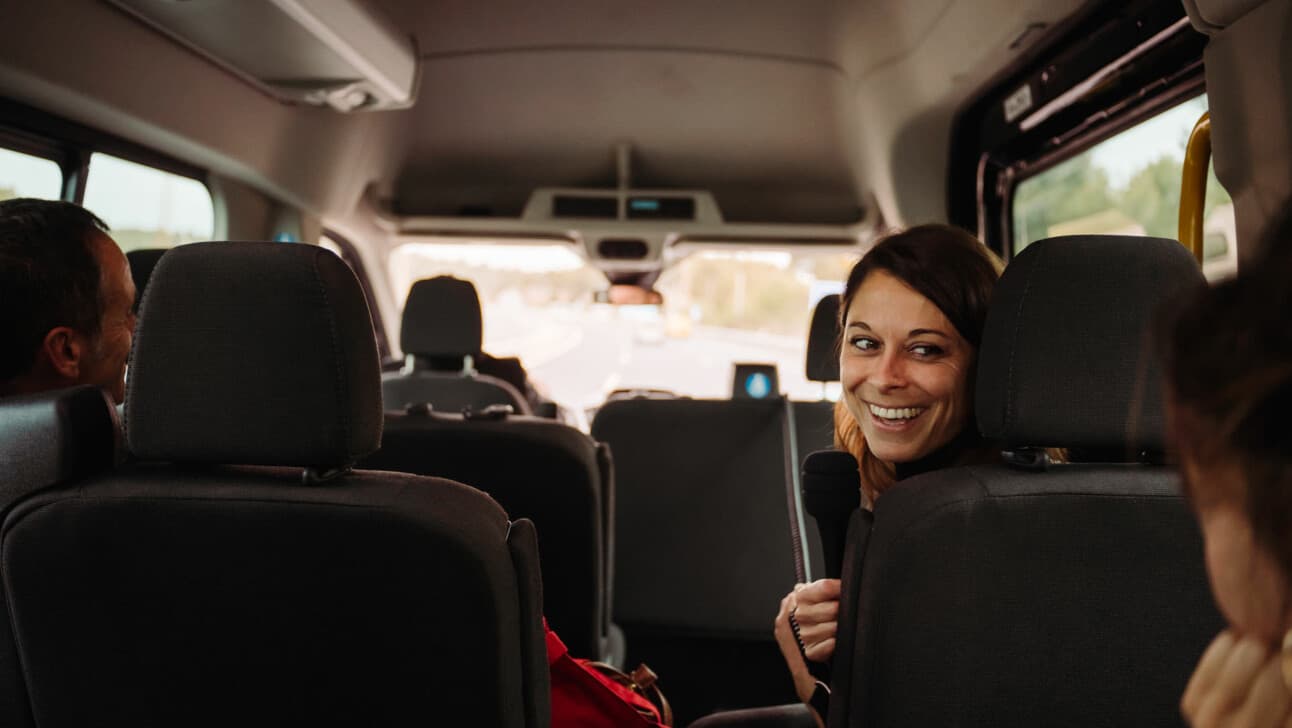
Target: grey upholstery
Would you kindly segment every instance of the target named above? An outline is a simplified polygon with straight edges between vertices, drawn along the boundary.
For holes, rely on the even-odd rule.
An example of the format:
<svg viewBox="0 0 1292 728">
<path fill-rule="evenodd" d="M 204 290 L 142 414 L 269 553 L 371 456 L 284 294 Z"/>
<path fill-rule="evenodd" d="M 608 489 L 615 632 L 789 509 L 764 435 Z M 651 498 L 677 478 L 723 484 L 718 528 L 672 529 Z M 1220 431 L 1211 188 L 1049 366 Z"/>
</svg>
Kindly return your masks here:
<svg viewBox="0 0 1292 728">
<path fill-rule="evenodd" d="M 174 249 L 159 262 L 144 299 L 148 326 L 139 326 L 134 342 L 127 393 L 126 426 L 131 453 L 140 459 L 216 463 L 319 466 L 345 466 L 379 447 L 381 429 L 380 368 L 376 348 L 365 345 L 373 336 L 365 299 L 350 268 L 323 248 L 266 243 L 238 243 L 236 253 L 229 253 L 229 243 L 200 243 Z"/>
<path fill-rule="evenodd" d="M 512 384 L 499 378 L 476 372 L 467 365 L 470 358 L 480 358 L 482 349 L 482 313 L 476 289 L 471 282 L 447 276 L 416 281 L 411 288 L 404 308 L 401 325 L 401 347 L 411 364 L 402 372 L 385 374 L 382 386 L 388 409 L 398 412 L 410 405 L 428 403 L 440 412 L 460 412 L 466 409 L 481 410 L 491 405 L 509 405 L 519 414 L 533 414 L 526 396 Z"/>
<path fill-rule="evenodd" d="M 316 246 L 258 243 L 215 243 L 178 247 L 159 264 L 142 305 L 127 402 L 127 441 L 142 462 L 35 494 L 15 505 L 0 529 L 5 604 L 9 605 L 31 722 L 44 726 L 103 725 L 366 725 L 459 724 L 545 727 L 550 719 L 536 538 L 531 523 L 514 521 L 485 494 L 450 480 L 346 469 L 380 443 L 381 415 L 375 339 L 358 282 L 341 259 Z"/>
<path fill-rule="evenodd" d="M 88 385 L 53 392 L 0 398 L 0 513 L 0 522 L 14 503 L 40 490 L 90 477 L 108 470 L 115 464 L 117 447 L 122 436 L 116 410 L 102 389 Z M 24 682 L 12 633 L 8 603 L 0 599 L 0 672 L 0 725 L 22 728 L 33 725 Z"/>
<path fill-rule="evenodd" d="M 804 571 L 792 532 L 798 524 L 789 500 L 792 479 L 787 475 L 785 400 L 688 400 L 631 399 L 607 402 L 598 412 L 592 428 L 593 438 L 608 444 L 614 454 L 616 482 L 614 620 L 626 632 L 629 666 L 644 661 L 666 679 L 665 687 L 681 724 L 717 709 L 766 705 L 789 701 L 794 695 L 769 628 L 781 600 Z"/>
<path fill-rule="evenodd" d="M 1070 236 L 1040 241 L 1028 247 L 1012 262 L 993 293 L 991 312 L 984 329 L 979 368 L 995 375 L 979 377 L 976 395 L 978 421 L 983 435 L 1011 446 L 1061 446 L 1093 450 L 1126 449 L 1128 442 L 1143 450 L 1161 454 L 1164 446 L 1160 375 L 1157 366 L 1151 366 L 1149 333 L 1154 310 L 1181 290 L 1202 280 L 1196 262 L 1178 242 L 1163 239 L 1108 236 Z"/>
<path fill-rule="evenodd" d="M 477 487 L 498 501 L 512 517 L 526 517 L 535 523 L 543 556 L 544 616 L 575 656 L 593 658 L 608 654 L 609 602 L 612 579 L 613 508 L 614 488 L 609 449 L 573 428 L 549 420 L 519 416 L 468 419 L 458 415 L 417 412 L 387 415 L 381 450 L 359 462 L 362 467 L 444 477 Z"/>
<path fill-rule="evenodd" d="M 828 725 L 881 727 L 908 725 L 1004 726 L 1181 725 L 1178 699 L 1202 650 L 1223 624 L 1211 601 L 1198 531 L 1170 468 L 1130 463 L 1018 466 L 1004 464 L 951 468 L 913 477 L 886 492 L 873 511 L 855 513 L 850 531 Z M 977 376 L 982 428 L 1008 445 L 1083 446 L 1134 453 L 1161 446 L 1157 396 L 1142 396 L 1126 379 L 1155 383 L 1159 374 L 1143 338 L 1155 304 L 1179 287 L 1201 281 L 1196 265 L 1180 265 L 1182 247 L 1168 241 L 1110 237 L 1054 239 L 1033 244 L 1006 271 L 993 298 Z M 1134 411 L 1141 426 L 1127 426 Z"/>
</svg>

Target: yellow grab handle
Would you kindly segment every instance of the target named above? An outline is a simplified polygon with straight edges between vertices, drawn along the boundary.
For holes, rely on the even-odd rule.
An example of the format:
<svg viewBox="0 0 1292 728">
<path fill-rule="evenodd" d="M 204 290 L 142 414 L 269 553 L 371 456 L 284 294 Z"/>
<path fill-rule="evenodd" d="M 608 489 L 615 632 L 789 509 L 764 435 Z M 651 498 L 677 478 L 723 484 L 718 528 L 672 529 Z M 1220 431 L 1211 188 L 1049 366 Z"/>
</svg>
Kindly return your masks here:
<svg viewBox="0 0 1292 728">
<path fill-rule="evenodd" d="M 1179 211 L 1178 228 L 1180 242 L 1191 251 L 1200 265 L 1203 260 L 1205 196 L 1211 155 L 1211 133 L 1209 112 L 1204 112 L 1192 130 L 1188 141 L 1183 164 L 1181 195 Z"/>
</svg>

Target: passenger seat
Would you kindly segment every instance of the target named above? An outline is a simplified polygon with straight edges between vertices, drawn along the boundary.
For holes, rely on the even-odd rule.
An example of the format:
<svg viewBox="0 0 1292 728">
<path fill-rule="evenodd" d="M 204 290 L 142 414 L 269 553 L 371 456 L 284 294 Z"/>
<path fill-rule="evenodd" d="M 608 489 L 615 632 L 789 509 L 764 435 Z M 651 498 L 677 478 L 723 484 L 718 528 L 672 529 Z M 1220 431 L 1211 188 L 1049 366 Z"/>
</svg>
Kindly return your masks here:
<svg viewBox="0 0 1292 728">
<path fill-rule="evenodd" d="M 373 330 L 359 282 L 341 259 L 319 247 L 265 243 L 204 243 L 175 248 L 161 260 L 145 296 L 134 346 L 126 405 L 127 442 L 137 463 L 26 497 L 11 509 L 0 528 L 4 604 L 9 607 L 23 689 L 17 726 L 130 725 L 436 725 L 547 726 L 550 712 L 536 541 L 532 523 L 512 520 L 485 494 L 449 480 L 350 469 L 353 462 L 379 447 L 382 427 L 379 363 Z"/>
<path fill-rule="evenodd" d="M 513 517 L 529 518 L 537 525 L 542 563 L 544 615 L 575 656 L 623 662 L 622 645 L 611 645 L 610 610 L 612 567 L 614 485 L 609 449 L 575 429 L 547 419 L 498 413 L 486 415 L 441 414 L 426 408 L 412 407 L 407 413 L 387 413 L 381 449 L 360 461 L 360 467 L 443 477 L 468 484 L 490 494 Z"/>
<path fill-rule="evenodd" d="M 387 408 L 398 412 L 413 404 L 429 403 L 437 412 L 459 412 L 465 409 L 482 410 L 492 405 L 509 405 L 518 414 L 532 414 L 531 407 L 522 392 L 504 380 L 477 372 L 472 363 L 482 350 L 482 317 L 479 298 L 471 282 L 446 276 L 417 281 L 411 288 L 403 311 L 401 327 L 401 347 L 407 359 L 406 367 L 398 373 L 388 373 L 383 377 L 382 388 Z"/>
<path fill-rule="evenodd" d="M 806 574 L 803 533 L 788 469 L 797 465 L 786 460 L 787 423 L 783 398 L 760 400 L 625 399 L 606 402 L 593 420 L 592 437 L 609 445 L 614 455 L 616 484 L 614 620 L 626 633 L 628 666 L 645 662 L 659 674 L 680 725 L 711 711 L 788 702 L 795 696 L 770 630 L 781 598 Z"/>
</svg>

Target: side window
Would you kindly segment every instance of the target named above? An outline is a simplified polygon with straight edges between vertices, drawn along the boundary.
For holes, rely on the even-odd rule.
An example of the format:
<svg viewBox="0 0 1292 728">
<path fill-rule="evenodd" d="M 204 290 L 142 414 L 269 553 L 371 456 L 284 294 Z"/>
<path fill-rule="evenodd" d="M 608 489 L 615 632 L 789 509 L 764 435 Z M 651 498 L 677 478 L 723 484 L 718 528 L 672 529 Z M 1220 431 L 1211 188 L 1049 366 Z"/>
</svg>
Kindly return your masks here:
<svg viewBox="0 0 1292 728">
<path fill-rule="evenodd" d="M 214 223 L 213 205 L 210 191 L 198 180 L 95 152 L 90 161 L 84 200 L 84 206 L 99 216 L 111 227 L 114 240 L 126 251 L 143 248 L 166 248 L 185 243 L 212 239 Z"/>
<path fill-rule="evenodd" d="M 1205 95 L 1188 100 L 1017 184 L 1012 203 L 1013 253 L 1042 238 L 1076 234 L 1145 235 L 1176 239 L 1184 152 L 1192 127 L 1209 106 Z M 1210 170 L 1206 191 L 1204 273 L 1212 279 L 1231 274 L 1238 268 L 1233 207 L 1230 197 Z"/>
<path fill-rule="evenodd" d="M 22 197 L 29 197 L 56 200 L 60 199 L 63 180 L 61 169 L 58 164 L 51 160 L 6 149 L 0 148 L 0 200 Z"/>
</svg>

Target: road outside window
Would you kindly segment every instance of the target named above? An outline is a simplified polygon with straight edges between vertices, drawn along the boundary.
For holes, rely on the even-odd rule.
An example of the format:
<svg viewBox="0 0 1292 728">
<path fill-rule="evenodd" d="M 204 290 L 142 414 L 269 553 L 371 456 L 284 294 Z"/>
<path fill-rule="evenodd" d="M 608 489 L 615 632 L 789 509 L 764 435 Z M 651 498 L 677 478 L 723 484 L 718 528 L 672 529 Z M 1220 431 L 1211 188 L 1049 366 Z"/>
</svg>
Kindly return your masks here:
<svg viewBox="0 0 1292 728">
<path fill-rule="evenodd" d="M 403 244 L 391 253 L 389 264 L 392 285 L 402 301 L 415 280 L 436 275 L 451 275 L 473 281 L 479 293 L 484 317 L 484 349 L 495 356 L 518 356 L 541 391 L 567 408 L 584 410 L 598 406 L 616 389 L 665 389 L 680 395 L 709 398 L 729 398 L 734 362 L 763 362 L 777 364 L 782 389 L 797 399 L 821 399 L 823 386 L 806 380 L 804 358 L 812 308 L 822 296 L 837 292 L 860 251 L 805 252 L 781 250 L 697 250 L 671 263 L 655 285 L 663 298 L 662 305 L 615 305 L 594 302 L 594 294 L 609 287 L 606 278 L 569 246 L 447 242 Z"/>
</svg>

